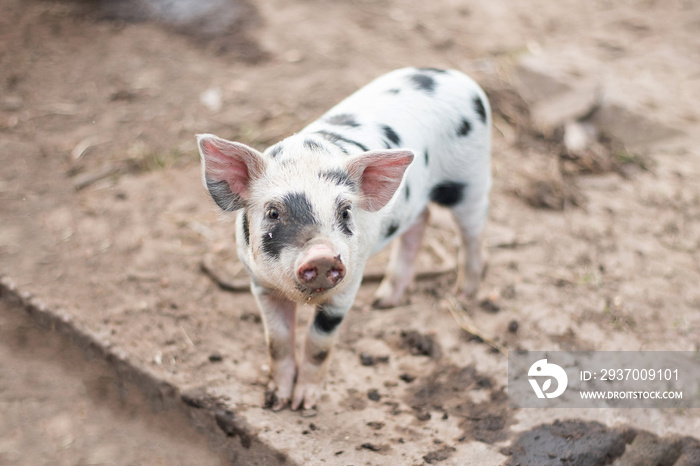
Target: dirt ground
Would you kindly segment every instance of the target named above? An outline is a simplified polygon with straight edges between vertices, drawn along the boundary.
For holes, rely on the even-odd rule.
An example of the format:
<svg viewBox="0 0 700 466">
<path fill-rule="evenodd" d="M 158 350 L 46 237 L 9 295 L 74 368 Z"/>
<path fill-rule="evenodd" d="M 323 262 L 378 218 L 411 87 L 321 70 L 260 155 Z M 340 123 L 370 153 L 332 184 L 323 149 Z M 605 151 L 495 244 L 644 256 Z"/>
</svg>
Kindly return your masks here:
<svg viewBox="0 0 700 466">
<path fill-rule="evenodd" d="M 634 464 L 634 457 L 650 443 L 666 449 L 655 458 L 662 464 L 700 464 L 698 410 L 590 409 L 550 410 L 509 409 L 505 402 L 507 359 L 484 340 L 511 350 L 700 350 L 700 4 L 692 1 L 250 0 L 248 3 L 201 2 L 196 14 L 184 7 L 165 14 L 167 1 L 0 0 L 0 282 L 3 300 L 16 303 L 0 309 L 2 335 L 13 335 L 18 302 L 36 320 L 58 330 L 65 339 L 97 354 L 107 365 L 84 367 L 57 383 L 74 386 L 75 405 L 111 410 L 114 422 L 151 440 L 129 445 L 147 455 L 147 444 L 192 438 L 195 452 L 208 443 L 186 429 L 201 431 L 215 453 L 183 464 Z M 322 399 L 314 418 L 262 408 L 267 369 L 262 327 L 251 295 L 223 290 L 203 271 L 203 262 L 227 278 L 241 273 L 233 251 L 233 223 L 220 217 L 201 186 L 194 133 L 211 132 L 261 149 L 311 122 L 334 103 L 381 73 L 403 66 L 455 67 L 470 74 L 485 87 L 494 108 L 494 186 L 486 245 L 489 266 L 477 303 L 466 303 L 465 321 L 454 319 L 450 293 L 454 273 L 419 280 L 405 305 L 385 311 L 371 310 L 375 282 L 368 279 L 344 325 Z M 95 444 L 106 445 L 109 429 L 92 440 L 76 410 L 57 408 L 50 384 L 32 376 L 8 376 L 11 363 L 42 373 L 46 364 L 61 364 L 41 345 L 42 336 L 0 347 L 0 461 L 8 464 L 60 463 L 66 452 L 27 449 L 73 425 L 74 441 L 56 440 L 72 452 L 65 464 L 146 464 L 171 456 L 123 456 L 122 447 L 104 447 L 94 461 Z M 454 225 L 436 208 L 419 262 L 425 272 L 453 258 L 457 247 Z M 111 371 L 141 388 L 147 401 L 116 395 L 101 404 L 89 393 L 90 381 Z M 565 145 L 561 125 L 583 119 L 603 134 L 579 151 Z M 578 96 L 595 102 L 576 111 L 575 105 L 557 104 L 557 97 Z M 12 401 L 24 395 L 39 411 L 22 411 Z M 368 272 L 379 273 L 387 253 L 379 254 Z M 556 439 L 584 438 L 573 450 Z M 551 455 L 535 457 L 550 440 Z"/>
</svg>

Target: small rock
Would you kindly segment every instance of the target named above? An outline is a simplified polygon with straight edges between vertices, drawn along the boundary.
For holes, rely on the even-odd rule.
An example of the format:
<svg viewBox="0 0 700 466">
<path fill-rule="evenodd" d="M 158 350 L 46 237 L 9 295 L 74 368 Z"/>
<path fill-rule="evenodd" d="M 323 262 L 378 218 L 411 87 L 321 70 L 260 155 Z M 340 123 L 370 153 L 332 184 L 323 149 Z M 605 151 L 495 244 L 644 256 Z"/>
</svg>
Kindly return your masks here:
<svg viewBox="0 0 700 466">
<path fill-rule="evenodd" d="M 407 383 L 409 383 L 413 382 L 416 378 L 415 376 L 407 373 L 403 373 L 398 377 L 402 380 Z"/>
<path fill-rule="evenodd" d="M 416 411 L 416 418 L 420 421 L 426 421 L 431 419 L 431 415 L 429 411 L 422 409 Z"/>
<path fill-rule="evenodd" d="M 213 87 L 201 93 L 200 98 L 200 103 L 213 112 L 217 112 L 221 110 L 223 106 L 222 93 L 220 87 Z"/>
<path fill-rule="evenodd" d="M 214 363 L 216 362 L 220 362 L 223 360 L 223 356 L 220 353 L 216 352 L 211 353 L 208 358 L 210 362 Z"/>
<path fill-rule="evenodd" d="M 378 364 L 384 364 L 388 363 L 389 359 L 388 355 L 379 356 L 375 356 L 371 354 L 363 351 L 360 355 L 360 363 L 364 366 L 372 366 Z M 376 337 L 380 339 L 382 337 Z"/>
<path fill-rule="evenodd" d="M 366 449 L 375 452 L 385 452 L 390 450 L 392 448 L 388 445 L 384 444 L 378 445 L 368 442 L 366 442 L 360 446 L 360 449 Z"/>
<path fill-rule="evenodd" d="M 511 320 L 508 325 L 508 331 L 511 333 L 515 333 L 518 331 L 519 325 L 518 321 L 516 320 Z"/>
<path fill-rule="evenodd" d="M 363 366 L 372 366 L 376 363 L 374 357 L 366 353 L 361 353 L 360 356 L 360 361 Z"/>
<path fill-rule="evenodd" d="M 501 309 L 500 304 L 499 306 L 495 299 L 496 298 L 488 297 L 479 303 L 482 310 L 487 311 L 485 312 L 495 313 L 499 312 Z"/>
<path fill-rule="evenodd" d="M 380 430 L 385 426 L 384 422 L 376 421 L 371 421 L 367 423 L 367 427 L 368 426 L 374 430 Z"/>
<path fill-rule="evenodd" d="M 580 154 L 595 142 L 598 136 L 595 126 L 589 123 L 585 123 L 574 121 L 566 124 L 564 128 L 564 144 L 567 150 L 572 154 Z"/>
<path fill-rule="evenodd" d="M 381 396 L 377 389 L 370 389 L 368 392 L 368 398 L 372 401 L 379 401 L 381 398 Z"/>
</svg>

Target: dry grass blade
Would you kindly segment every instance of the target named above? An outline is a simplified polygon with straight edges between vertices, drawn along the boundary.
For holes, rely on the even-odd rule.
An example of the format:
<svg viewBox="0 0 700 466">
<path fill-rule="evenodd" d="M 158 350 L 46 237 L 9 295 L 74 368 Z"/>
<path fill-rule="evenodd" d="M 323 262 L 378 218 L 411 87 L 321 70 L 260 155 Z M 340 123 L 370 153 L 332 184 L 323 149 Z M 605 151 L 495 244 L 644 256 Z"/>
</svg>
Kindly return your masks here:
<svg viewBox="0 0 700 466">
<path fill-rule="evenodd" d="M 445 301 L 449 310 L 459 327 L 465 331 L 473 335 L 478 337 L 491 347 L 496 350 L 507 358 L 508 356 L 508 349 L 504 346 L 492 339 L 483 335 L 479 329 L 474 325 L 471 318 L 461 304 L 456 299 L 453 295 L 448 295 Z M 512 364 L 523 373 L 527 374 L 528 370 L 526 368 L 515 361 L 509 360 L 509 366 Z"/>
<path fill-rule="evenodd" d="M 74 187 L 76 191 L 82 190 L 97 182 L 109 177 L 119 174 L 122 170 L 121 166 L 109 163 L 108 164 L 93 172 L 86 173 L 77 177 L 74 182 Z"/>
<path fill-rule="evenodd" d="M 453 295 L 448 295 L 446 301 L 448 309 L 461 329 L 481 339 L 490 346 L 505 356 L 508 357 L 508 350 L 502 345 L 491 338 L 484 336 L 482 332 L 474 325 L 471 318 L 467 313 L 463 306 L 459 303 Z"/>
<path fill-rule="evenodd" d="M 217 267 L 214 266 L 210 257 L 206 255 L 200 260 L 200 269 L 208 276 L 223 290 L 234 292 L 250 292 L 250 281 L 247 279 L 230 279 L 219 273 Z"/>
</svg>

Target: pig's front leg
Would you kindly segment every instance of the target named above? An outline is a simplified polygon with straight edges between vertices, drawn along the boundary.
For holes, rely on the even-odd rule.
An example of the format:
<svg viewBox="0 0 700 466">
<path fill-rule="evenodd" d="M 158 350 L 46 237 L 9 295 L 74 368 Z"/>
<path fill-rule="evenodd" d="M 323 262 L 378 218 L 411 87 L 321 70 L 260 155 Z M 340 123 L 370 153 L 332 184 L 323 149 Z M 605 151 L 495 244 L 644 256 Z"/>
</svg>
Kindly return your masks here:
<svg viewBox="0 0 700 466">
<path fill-rule="evenodd" d="M 292 405 L 292 409 L 310 409 L 315 406 L 322 393 L 324 379 L 329 367 L 332 352 L 339 328 L 345 316 L 352 305 L 359 283 L 350 292 L 334 297 L 330 301 L 316 306 L 314 317 L 309 327 L 304 347 L 303 355 L 299 368 Z"/>
<path fill-rule="evenodd" d="M 296 373 L 295 344 L 296 304 L 278 295 L 272 290 L 253 284 L 252 289 L 262 315 L 265 331 L 265 335 L 270 357 L 270 377 L 265 396 L 265 406 L 276 411 L 282 409 L 288 405 L 291 399 Z"/>
</svg>

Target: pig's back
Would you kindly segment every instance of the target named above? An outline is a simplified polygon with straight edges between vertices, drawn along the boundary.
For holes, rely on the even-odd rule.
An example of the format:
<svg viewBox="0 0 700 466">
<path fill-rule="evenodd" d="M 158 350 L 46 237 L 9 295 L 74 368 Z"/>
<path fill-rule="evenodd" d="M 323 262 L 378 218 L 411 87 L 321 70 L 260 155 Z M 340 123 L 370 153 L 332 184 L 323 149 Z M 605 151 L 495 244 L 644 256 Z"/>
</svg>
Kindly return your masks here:
<svg viewBox="0 0 700 466">
<path fill-rule="evenodd" d="M 433 195 L 436 187 L 458 183 L 469 187 L 469 194 L 474 197 L 485 197 L 490 187 L 490 136 L 491 116 L 488 100 L 484 92 L 471 78 L 456 70 L 441 70 L 425 68 L 403 68 L 379 77 L 338 104 L 304 129 L 301 133 L 318 133 L 337 144 L 349 154 L 372 150 L 405 148 L 412 150 L 416 157 L 407 172 L 393 202 L 386 208 L 392 210 L 385 221 L 394 233 L 386 237 L 387 241 L 407 228 L 431 200 L 437 201 Z"/>
</svg>

